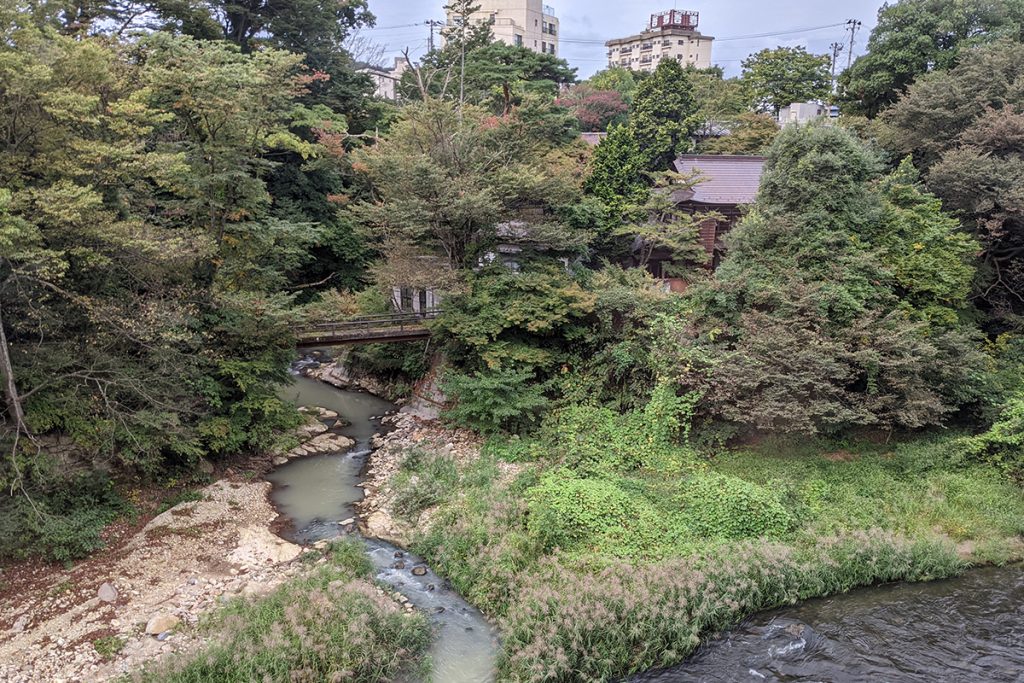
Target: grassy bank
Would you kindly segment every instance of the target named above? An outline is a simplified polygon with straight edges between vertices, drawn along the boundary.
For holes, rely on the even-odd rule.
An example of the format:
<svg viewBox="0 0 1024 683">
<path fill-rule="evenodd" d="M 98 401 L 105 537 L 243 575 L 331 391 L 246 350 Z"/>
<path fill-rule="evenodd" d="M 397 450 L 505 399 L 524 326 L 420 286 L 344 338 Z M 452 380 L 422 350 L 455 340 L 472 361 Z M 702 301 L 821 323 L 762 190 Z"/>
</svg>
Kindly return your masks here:
<svg viewBox="0 0 1024 683">
<path fill-rule="evenodd" d="M 409 614 L 375 587 L 370 578 L 373 571 L 362 544 L 354 541 L 337 542 L 326 551 L 327 562 L 291 580 L 267 596 L 254 599 L 237 598 L 200 625 L 209 637 L 209 644 L 197 652 L 163 661 L 159 665 L 134 674 L 129 680 L 141 683 L 223 683 L 259 681 L 287 683 L 333 681 L 375 682 L 393 680 L 398 673 L 425 669 L 424 655 L 431 640 L 430 626 L 420 614 Z"/>
<path fill-rule="evenodd" d="M 643 444 L 629 436 L 617 439 L 595 422 L 577 431 L 563 421 L 529 441 L 494 439 L 477 461 L 459 467 L 445 455 L 420 449 L 410 455 L 395 480 L 397 510 L 411 522 L 429 506 L 429 527 L 413 545 L 471 601 L 499 620 L 503 630 L 503 681 L 602 680 L 680 662 L 707 636 L 757 611 L 880 582 L 935 579 L 954 575 L 973 563 L 1003 562 L 1019 558 L 1024 524 L 1024 499 L 1019 488 L 995 469 L 964 458 L 961 438 L 949 435 L 893 444 L 768 441 L 744 450 L 720 450 L 714 456 L 666 443 Z"/>
</svg>

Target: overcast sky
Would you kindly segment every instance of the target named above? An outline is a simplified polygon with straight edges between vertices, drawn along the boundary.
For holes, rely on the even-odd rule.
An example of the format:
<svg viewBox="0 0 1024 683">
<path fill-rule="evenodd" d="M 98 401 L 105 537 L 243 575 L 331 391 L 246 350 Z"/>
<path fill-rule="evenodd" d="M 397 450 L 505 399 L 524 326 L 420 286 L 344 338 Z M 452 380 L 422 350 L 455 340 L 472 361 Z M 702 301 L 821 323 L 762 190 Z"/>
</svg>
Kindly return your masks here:
<svg viewBox="0 0 1024 683">
<path fill-rule="evenodd" d="M 713 62 L 723 67 L 728 75 L 737 75 L 741 68 L 740 63 L 747 55 L 766 47 L 803 45 L 815 53 L 828 54 L 832 42 L 848 44 L 849 34 L 842 25 L 852 17 L 864 23 L 856 38 L 854 56 L 862 52 L 883 0 L 845 0 L 841 3 L 818 0 L 715 0 L 681 1 L 665 0 L 547 0 L 546 4 L 553 6 L 561 23 L 560 53 L 584 78 L 605 67 L 607 62 L 603 41 L 636 33 L 647 25 L 650 14 L 674 8 L 700 11 L 700 32 L 717 38 L 713 46 Z M 377 28 L 363 33 L 385 47 L 385 59 L 388 63 L 407 46 L 418 56 L 426 51 L 429 28 L 422 23 L 430 19 L 444 20 L 443 0 L 369 0 L 370 8 L 378 18 Z M 749 36 L 782 32 L 786 34 L 761 37 Z M 841 68 L 847 64 L 845 56 L 838 61 Z M 818 28 L 831 24 L 841 24 L 829 28 Z"/>
</svg>

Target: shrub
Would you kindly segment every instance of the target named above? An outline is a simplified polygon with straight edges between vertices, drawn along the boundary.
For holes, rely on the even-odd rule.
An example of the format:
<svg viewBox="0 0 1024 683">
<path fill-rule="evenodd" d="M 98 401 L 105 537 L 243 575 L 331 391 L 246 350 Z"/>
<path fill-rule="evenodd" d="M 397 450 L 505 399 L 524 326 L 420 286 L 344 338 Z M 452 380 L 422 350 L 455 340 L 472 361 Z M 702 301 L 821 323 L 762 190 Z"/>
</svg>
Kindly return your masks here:
<svg viewBox="0 0 1024 683">
<path fill-rule="evenodd" d="M 406 457 L 401 470 L 391 483 L 395 492 L 393 503 L 395 511 L 407 518 L 413 518 L 426 509 L 442 503 L 457 488 L 459 476 L 454 460 L 445 455 L 428 453 L 420 449 L 413 449 Z"/>
<path fill-rule="evenodd" d="M 0 500 L 0 558 L 21 558 L 31 555 L 39 555 L 49 560 L 66 563 L 84 556 L 103 547 L 102 531 L 119 517 L 130 512 L 132 508 L 116 491 L 113 484 L 105 474 L 97 471 L 84 476 L 80 475 L 67 478 L 54 473 L 43 474 L 36 480 L 45 479 L 45 489 L 31 491 L 31 502 L 20 492 Z"/>
<path fill-rule="evenodd" d="M 673 385 L 661 381 L 653 391 L 650 399 L 643 410 L 620 414 L 608 408 L 574 404 L 561 410 L 545 425 L 545 438 L 553 444 L 562 462 L 582 475 L 605 476 L 609 474 L 645 469 L 671 474 L 680 472 L 694 457 L 689 447 L 679 445 L 680 435 L 688 437 L 690 416 L 698 394 L 676 396 Z"/>
<path fill-rule="evenodd" d="M 121 651 L 126 643 L 125 639 L 115 636 L 104 636 L 96 639 L 93 643 L 94 648 L 101 658 L 105 660 L 111 659 Z"/>
<path fill-rule="evenodd" d="M 544 476 L 539 484 L 526 493 L 528 509 L 527 529 L 548 549 L 561 548 L 565 550 L 589 550 L 617 556 L 636 556 L 655 546 L 665 530 L 654 510 L 643 498 L 625 491 L 612 481 L 604 479 L 580 479 L 563 470 L 556 470 Z"/>
<path fill-rule="evenodd" d="M 518 431 L 535 422 L 548 404 L 541 385 L 533 383 L 533 372 L 503 369 L 467 374 L 448 372 L 443 383 L 443 389 L 452 401 L 451 407 L 445 411 L 445 418 L 457 425 L 485 433 L 493 433 L 501 430 Z"/>
<path fill-rule="evenodd" d="M 687 524 L 694 533 L 702 536 L 735 539 L 763 536 L 776 536 L 786 533 L 792 525 L 794 520 L 775 495 L 763 487 L 732 476 L 715 473 L 699 473 L 690 478 L 682 487 L 684 514 Z"/>
<path fill-rule="evenodd" d="M 965 451 L 969 457 L 995 466 L 1017 481 L 1024 484 L 1024 395 L 1017 395 L 1006 403 L 998 418 L 989 430 L 965 441 Z"/>
</svg>

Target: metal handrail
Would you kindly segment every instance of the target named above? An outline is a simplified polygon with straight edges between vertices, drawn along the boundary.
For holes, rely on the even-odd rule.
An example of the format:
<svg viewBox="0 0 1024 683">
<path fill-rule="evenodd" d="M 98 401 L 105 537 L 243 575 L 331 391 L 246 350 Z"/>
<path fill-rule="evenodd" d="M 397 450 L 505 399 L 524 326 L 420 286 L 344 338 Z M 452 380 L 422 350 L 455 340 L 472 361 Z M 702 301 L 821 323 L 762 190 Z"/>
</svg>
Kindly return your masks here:
<svg viewBox="0 0 1024 683">
<path fill-rule="evenodd" d="M 428 311 L 366 316 L 346 321 L 298 326 L 293 329 L 296 334 L 311 333 L 357 331 L 370 329 L 393 328 L 403 330 L 409 327 L 422 327 L 423 321 L 437 318 L 442 312 L 438 309 Z"/>
</svg>

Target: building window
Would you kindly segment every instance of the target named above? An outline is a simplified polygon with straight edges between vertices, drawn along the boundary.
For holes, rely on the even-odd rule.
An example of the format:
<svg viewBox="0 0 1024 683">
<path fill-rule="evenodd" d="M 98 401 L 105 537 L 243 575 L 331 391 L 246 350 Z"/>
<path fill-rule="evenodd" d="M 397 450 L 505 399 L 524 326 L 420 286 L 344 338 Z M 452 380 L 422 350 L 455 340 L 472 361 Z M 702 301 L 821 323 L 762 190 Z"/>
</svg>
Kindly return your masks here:
<svg viewBox="0 0 1024 683">
<path fill-rule="evenodd" d="M 523 36 L 519 34 L 515 34 L 515 45 L 518 47 L 523 47 Z"/>
<path fill-rule="evenodd" d="M 547 50 L 547 43 L 542 41 L 541 46 L 541 52 L 546 54 Z"/>
</svg>

